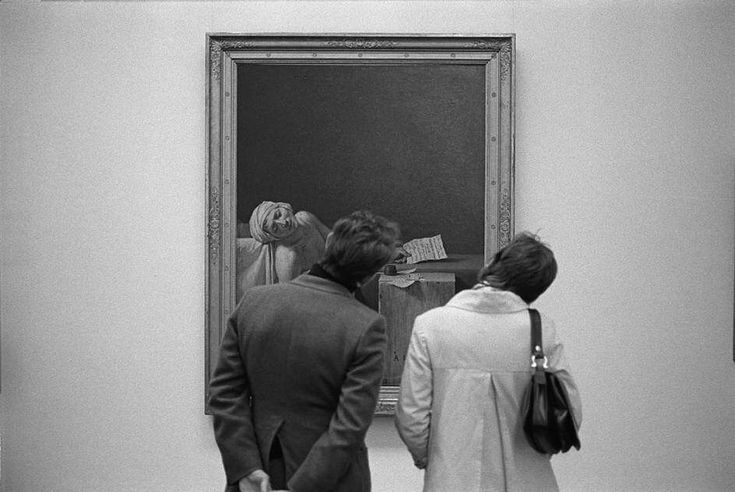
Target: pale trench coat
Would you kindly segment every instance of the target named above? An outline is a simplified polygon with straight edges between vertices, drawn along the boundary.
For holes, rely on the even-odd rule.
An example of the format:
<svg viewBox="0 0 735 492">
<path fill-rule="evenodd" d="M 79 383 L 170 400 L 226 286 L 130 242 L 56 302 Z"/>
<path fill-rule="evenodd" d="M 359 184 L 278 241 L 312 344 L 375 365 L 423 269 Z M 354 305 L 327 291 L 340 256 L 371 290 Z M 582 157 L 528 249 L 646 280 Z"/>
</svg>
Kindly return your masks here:
<svg viewBox="0 0 735 492">
<path fill-rule="evenodd" d="M 540 454 L 527 443 L 522 429 L 521 402 L 531 374 L 529 306 L 514 293 L 481 286 L 455 294 L 446 306 L 433 309 L 416 318 L 404 368 L 396 414 L 396 427 L 418 466 L 426 465 L 423 492 L 461 491 L 466 492 L 559 490 L 548 455 Z M 553 322 L 542 314 L 543 343 L 550 369 L 562 377 L 568 391 L 577 428 L 581 422 L 581 400 Z"/>
</svg>

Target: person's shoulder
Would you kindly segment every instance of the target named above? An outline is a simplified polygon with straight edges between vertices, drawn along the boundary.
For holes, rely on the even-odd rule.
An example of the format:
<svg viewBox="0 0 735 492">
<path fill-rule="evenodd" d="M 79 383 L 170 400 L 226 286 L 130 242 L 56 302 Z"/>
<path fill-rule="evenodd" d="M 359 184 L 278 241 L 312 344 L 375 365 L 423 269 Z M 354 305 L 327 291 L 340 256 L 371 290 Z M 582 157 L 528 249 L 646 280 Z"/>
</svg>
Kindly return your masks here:
<svg viewBox="0 0 735 492">
<path fill-rule="evenodd" d="M 364 304 L 353 296 L 337 296 L 330 299 L 329 302 L 332 311 L 338 313 L 338 316 L 343 322 L 356 327 L 364 327 L 372 325 L 385 319 L 380 313 Z"/>
<path fill-rule="evenodd" d="M 268 284 L 252 286 L 245 291 L 241 302 L 251 302 L 281 294 L 293 289 L 291 282 L 279 282 L 281 283 Z"/>
<path fill-rule="evenodd" d="M 450 309 L 446 304 L 441 306 L 437 306 L 427 310 L 417 316 L 417 319 L 420 318 L 423 320 L 429 320 L 444 316 Z"/>
<path fill-rule="evenodd" d="M 530 309 L 535 309 L 539 314 L 542 325 L 542 328 L 548 327 L 550 329 L 555 328 L 555 323 L 553 319 L 550 315 L 547 314 L 543 311 L 539 309 L 534 307 L 530 307 Z"/>
<path fill-rule="evenodd" d="M 380 315 L 377 311 L 369 307 L 358 299 L 353 295 L 348 295 L 346 289 L 344 293 L 328 292 L 323 292 L 325 302 L 327 302 L 338 311 L 345 314 L 347 316 L 357 316 L 370 318 L 373 317 L 379 317 Z"/>
<path fill-rule="evenodd" d="M 543 312 L 539 311 L 540 316 L 541 320 L 542 333 L 546 336 L 551 336 L 556 337 L 558 332 L 556 324 L 553 318 Z"/>
<path fill-rule="evenodd" d="M 308 223 L 312 223 L 316 221 L 317 220 L 315 215 L 310 212 L 306 211 L 299 211 L 294 214 L 294 216 L 298 222 L 304 223 L 304 222 Z"/>
<path fill-rule="evenodd" d="M 418 333 L 426 334 L 430 334 L 434 332 L 443 330 L 447 325 L 446 321 L 452 314 L 453 309 L 445 304 L 428 310 L 416 316 L 413 329 Z"/>
</svg>

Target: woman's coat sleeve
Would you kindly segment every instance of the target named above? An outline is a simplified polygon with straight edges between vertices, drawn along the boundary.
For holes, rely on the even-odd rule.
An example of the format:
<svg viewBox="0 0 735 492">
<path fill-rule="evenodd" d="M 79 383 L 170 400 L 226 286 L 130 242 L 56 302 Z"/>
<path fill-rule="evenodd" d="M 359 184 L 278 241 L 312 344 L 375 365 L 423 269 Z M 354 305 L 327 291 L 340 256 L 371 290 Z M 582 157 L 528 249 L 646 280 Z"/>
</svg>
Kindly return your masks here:
<svg viewBox="0 0 735 492">
<path fill-rule="evenodd" d="M 402 375 L 400 392 L 396 412 L 396 427 L 399 434 L 412 456 L 415 464 L 419 468 L 425 468 L 427 462 L 432 400 L 432 370 L 430 356 L 425 338 L 416 321 L 412 334 Z"/>
<path fill-rule="evenodd" d="M 547 356 L 550 370 L 555 373 L 565 386 L 569 400 L 570 408 L 575 424 L 577 430 L 580 429 L 582 421 L 582 406 L 581 399 L 578 387 L 572 375 L 571 368 L 564 351 L 564 346 L 559 337 L 554 324 L 552 320 L 542 317 L 542 325 L 546 329 L 545 332 L 550 334 L 549 340 L 544 340 L 545 349 L 544 350 Z"/>
</svg>

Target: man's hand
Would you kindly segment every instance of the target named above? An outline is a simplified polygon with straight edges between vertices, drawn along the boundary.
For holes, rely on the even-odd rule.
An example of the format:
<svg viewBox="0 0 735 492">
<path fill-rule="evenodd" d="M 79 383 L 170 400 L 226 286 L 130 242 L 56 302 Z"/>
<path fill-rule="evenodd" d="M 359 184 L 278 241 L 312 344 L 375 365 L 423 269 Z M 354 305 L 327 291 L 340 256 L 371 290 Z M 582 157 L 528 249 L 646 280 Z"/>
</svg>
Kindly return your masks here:
<svg viewBox="0 0 735 492">
<path fill-rule="evenodd" d="M 239 480 L 239 492 L 272 492 L 269 475 L 262 470 L 258 469 Z"/>
</svg>

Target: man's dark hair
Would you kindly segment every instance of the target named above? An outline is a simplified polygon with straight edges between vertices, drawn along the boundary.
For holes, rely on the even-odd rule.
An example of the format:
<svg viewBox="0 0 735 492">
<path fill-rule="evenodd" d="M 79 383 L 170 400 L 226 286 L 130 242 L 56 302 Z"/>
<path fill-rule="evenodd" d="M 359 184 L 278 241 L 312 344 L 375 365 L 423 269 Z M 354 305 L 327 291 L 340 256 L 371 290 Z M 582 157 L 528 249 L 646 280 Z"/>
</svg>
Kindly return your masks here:
<svg viewBox="0 0 735 492">
<path fill-rule="evenodd" d="M 395 255 L 400 233 L 397 224 L 385 218 L 364 210 L 360 210 L 338 220 L 333 226 L 331 240 L 327 242 L 326 250 L 320 263 L 325 270 L 336 277 L 348 282 L 356 283 L 361 281 L 380 270 L 383 266 L 393 260 Z"/>
<path fill-rule="evenodd" d="M 553 282 L 557 273 L 557 264 L 552 251 L 534 235 L 527 232 L 519 233 L 507 246 L 498 251 L 490 263 L 480 270 L 478 280 L 486 285 L 500 289 L 513 292 L 522 298 L 526 303 L 530 303 L 537 299 Z"/>
</svg>

